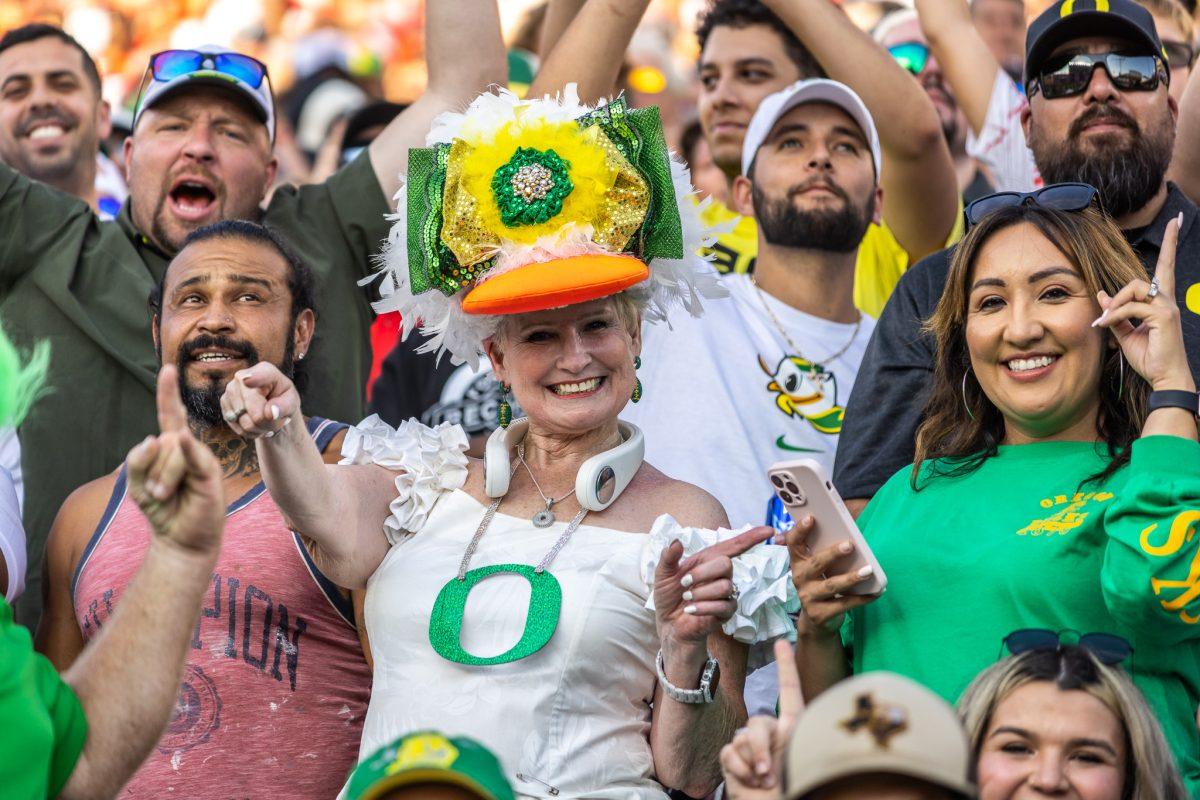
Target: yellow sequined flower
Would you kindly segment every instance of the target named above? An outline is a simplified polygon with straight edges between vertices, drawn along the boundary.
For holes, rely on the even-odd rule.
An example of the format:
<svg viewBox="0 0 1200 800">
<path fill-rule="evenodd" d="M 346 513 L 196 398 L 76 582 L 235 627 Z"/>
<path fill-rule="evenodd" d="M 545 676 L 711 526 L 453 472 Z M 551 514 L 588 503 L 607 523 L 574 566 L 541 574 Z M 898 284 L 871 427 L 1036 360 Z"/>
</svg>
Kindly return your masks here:
<svg viewBox="0 0 1200 800">
<path fill-rule="evenodd" d="M 486 134 L 477 132 L 453 142 L 449 153 L 444 194 L 442 239 L 462 265 L 472 265 L 492 257 L 503 241 L 529 245 L 570 225 L 592 225 L 594 242 L 619 253 L 640 228 L 649 206 L 649 189 L 644 179 L 597 125 L 582 129 L 573 121 L 520 120 Z M 568 165 L 568 175 L 573 188 L 563 201 L 561 211 L 543 223 L 506 226 L 493 190 L 492 177 L 506 165 L 521 147 L 553 152 Z"/>
</svg>

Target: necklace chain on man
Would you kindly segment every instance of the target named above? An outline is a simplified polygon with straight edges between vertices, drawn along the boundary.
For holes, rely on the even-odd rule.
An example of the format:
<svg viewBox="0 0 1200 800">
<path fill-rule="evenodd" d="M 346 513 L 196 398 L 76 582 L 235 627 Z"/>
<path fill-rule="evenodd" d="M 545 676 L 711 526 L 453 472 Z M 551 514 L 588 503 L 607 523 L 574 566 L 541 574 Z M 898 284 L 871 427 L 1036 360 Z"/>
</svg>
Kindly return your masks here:
<svg viewBox="0 0 1200 800">
<path fill-rule="evenodd" d="M 793 351 L 789 354 L 800 358 L 804 358 L 822 370 L 825 374 L 829 374 L 828 364 L 844 354 L 854 342 L 860 329 L 862 317 L 862 312 L 858 312 L 856 321 L 849 340 L 838 350 L 819 361 L 805 357 L 798 346 L 789 335 L 787 331 L 768 304 L 765 293 L 758 284 L 752 272 L 748 276 L 758 295 L 762 307 L 776 328 Z"/>
<path fill-rule="evenodd" d="M 490 525 L 503 499 L 501 496 L 495 499 L 488 507 L 472 539 L 467 548 L 461 561 L 457 576 L 458 581 L 464 581 L 471 560 L 477 548 L 480 541 Z M 580 525 L 588 512 L 587 507 L 582 507 L 570 522 L 564 532 L 542 559 L 534 570 L 538 575 L 545 571 Z M 516 465 L 513 465 L 510 480 L 516 469 Z"/>
<path fill-rule="evenodd" d="M 545 504 L 545 509 L 534 514 L 531 520 L 535 527 L 542 528 L 549 527 L 557 520 L 551 508 L 556 504 L 575 494 L 575 489 L 557 499 L 549 498 L 541 488 L 532 470 L 524 458 L 524 442 L 517 446 L 518 461 L 524 467 Z"/>
</svg>

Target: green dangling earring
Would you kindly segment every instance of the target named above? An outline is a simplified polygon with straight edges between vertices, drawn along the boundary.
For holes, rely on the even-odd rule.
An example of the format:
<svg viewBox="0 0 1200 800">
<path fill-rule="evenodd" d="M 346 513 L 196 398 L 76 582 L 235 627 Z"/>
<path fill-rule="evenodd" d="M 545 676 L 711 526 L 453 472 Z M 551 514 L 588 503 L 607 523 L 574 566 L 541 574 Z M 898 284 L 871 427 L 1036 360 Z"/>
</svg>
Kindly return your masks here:
<svg viewBox="0 0 1200 800">
<path fill-rule="evenodd" d="M 509 387 L 505 384 L 500 382 L 501 398 L 497 410 L 497 419 L 498 425 L 502 428 L 507 428 L 512 420 L 512 410 L 507 398 Z"/>
<path fill-rule="evenodd" d="M 635 404 L 639 402 L 643 395 L 643 387 L 640 379 L 636 379 L 636 383 L 631 396 L 631 401 Z M 641 368 L 641 361 L 640 356 L 635 356 L 634 362 L 635 370 Z"/>
</svg>

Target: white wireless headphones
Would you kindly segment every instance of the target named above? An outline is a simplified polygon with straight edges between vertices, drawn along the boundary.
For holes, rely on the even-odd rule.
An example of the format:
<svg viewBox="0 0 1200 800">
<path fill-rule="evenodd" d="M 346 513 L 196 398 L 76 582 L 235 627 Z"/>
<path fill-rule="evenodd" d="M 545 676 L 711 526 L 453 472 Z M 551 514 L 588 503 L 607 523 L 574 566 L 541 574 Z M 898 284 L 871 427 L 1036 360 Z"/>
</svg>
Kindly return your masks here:
<svg viewBox="0 0 1200 800">
<path fill-rule="evenodd" d="M 644 460 L 644 439 L 641 429 L 625 421 L 618 421 L 618 428 L 624 441 L 616 447 L 591 457 L 582 464 L 577 474 L 575 489 L 579 504 L 590 511 L 602 511 L 613 503 L 628 485 Z M 498 428 L 490 435 L 485 448 L 484 459 L 485 494 L 492 498 L 504 497 L 510 487 L 512 451 L 524 438 L 528 431 L 528 417 L 515 420 L 506 428 Z"/>
</svg>

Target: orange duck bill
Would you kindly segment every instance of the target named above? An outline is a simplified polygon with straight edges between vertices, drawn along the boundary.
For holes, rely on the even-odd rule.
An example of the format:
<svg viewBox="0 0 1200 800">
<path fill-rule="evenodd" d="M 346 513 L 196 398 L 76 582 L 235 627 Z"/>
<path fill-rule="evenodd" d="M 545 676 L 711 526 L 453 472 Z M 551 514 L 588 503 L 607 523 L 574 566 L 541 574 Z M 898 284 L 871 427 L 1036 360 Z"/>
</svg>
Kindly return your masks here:
<svg viewBox="0 0 1200 800">
<path fill-rule="evenodd" d="M 610 296 L 646 280 L 649 276 L 649 268 L 640 259 L 627 255 L 587 254 L 525 265 L 484 280 L 469 291 L 462 301 L 463 312 L 476 315 L 495 315 L 524 313 L 562 307 Z"/>
</svg>

